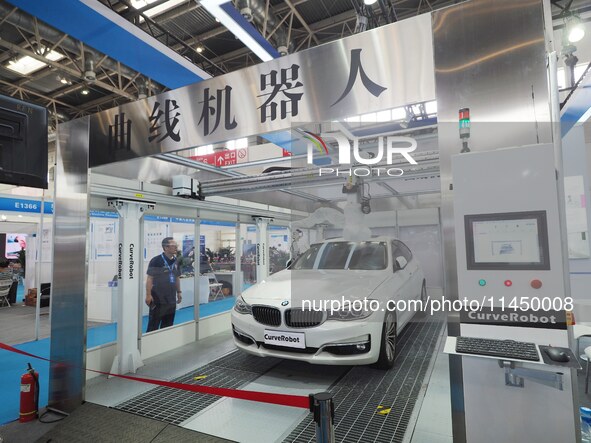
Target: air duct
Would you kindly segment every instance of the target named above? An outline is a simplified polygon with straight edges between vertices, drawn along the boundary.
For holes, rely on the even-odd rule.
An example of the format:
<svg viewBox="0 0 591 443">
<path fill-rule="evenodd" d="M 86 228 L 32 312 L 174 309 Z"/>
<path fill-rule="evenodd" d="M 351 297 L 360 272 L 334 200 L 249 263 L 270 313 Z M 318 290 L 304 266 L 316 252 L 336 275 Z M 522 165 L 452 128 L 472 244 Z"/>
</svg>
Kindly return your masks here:
<svg viewBox="0 0 591 443">
<path fill-rule="evenodd" d="M 270 13 L 266 14 L 265 0 L 237 0 L 236 7 L 246 20 L 256 23 L 261 28 L 265 26 L 265 19 L 267 31 L 275 31 L 271 37 L 274 42 L 278 52 L 283 56 L 288 54 L 294 50 L 294 45 L 293 41 L 288 41 L 288 32 L 284 25 L 279 25 L 280 21 L 274 14 Z"/>
<path fill-rule="evenodd" d="M 137 86 L 138 94 L 138 99 L 143 99 L 147 98 L 147 86 L 145 81 L 142 77 L 136 82 Z"/>
<path fill-rule="evenodd" d="M 84 59 L 85 69 L 84 76 L 84 80 L 88 83 L 94 83 L 97 79 L 95 69 L 95 63 L 93 55 L 89 52 L 85 52 Z"/>
</svg>

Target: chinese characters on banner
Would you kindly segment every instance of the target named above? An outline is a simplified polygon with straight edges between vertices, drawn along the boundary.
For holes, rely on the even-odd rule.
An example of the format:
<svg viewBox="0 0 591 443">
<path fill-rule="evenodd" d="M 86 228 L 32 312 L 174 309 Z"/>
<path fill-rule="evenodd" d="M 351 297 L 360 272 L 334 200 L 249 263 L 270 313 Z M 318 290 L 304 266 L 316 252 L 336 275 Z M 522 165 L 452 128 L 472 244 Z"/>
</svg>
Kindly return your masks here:
<svg viewBox="0 0 591 443">
<path fill-rule="evenodd" d="M 303 84 L 298 80 L 300 66 L 296 64 L 292 64 L 290 68 L 281 69 L 279 80 L 277 70 L 273 70 L 266 74 L 260 75 L 260 86 L 262 94 L 257 97 L 267 98 L 264 103 L 259 107 L 260 111 L 260 119 L 261 123 L 265 123 L 268 119 L 272 121 L 277 120 L 277 108 L 279 103 L 280 111 L 280 119 L 282 120 L 286 118 L 289 113 L 293 116 L 298 116 L 298 104 L 303 95 Z M 276 96 L 281 93 L 279 97 Z"/>
<path fill-rule="evenodd" d="M 192 140 L 181 140 L 181 134 L 187 133 L 182 127 L 196 129 L 203 140 L 209 137 L 222 127 L 226 137 L 228 132 L 240 133 L 240 116 L 256 112 L 262 128 L 266 124 L 293 118 L 298 116 L 301 106 L 305 99 L 305 85 L 302 78 L 301 67 L 298 63 L 292 63 L 289 67 L 266 70 L 259 71 L 258 92 L 256 96 L 260 105 L 255 109 L 243 109 L 238 102 L 232 100 L 232 86 L 226 84 L 222 89 L 205 87 L 197 98 L 192 98 L 190 103 L 182 102 L 182 98 L 172 99 L 155 99 L 148 115 L 138 116 L 147 127 L 137 128 L 132 120 L 131 113 L 119 112 L 113 116 L 108 128 L 108 152 L 115 157 L 126 152 L 131 154 L 134 146 L 165 142 L 169 150 L 191 147 Z M 380 96 L 388 88 L 378 84 L 371 79 L 371 74 L 362 66 L 362 48 L 350 49 L 349 60 L 349 72 L 347 80 L 342 86 L 340 95 L 332 98 L 330 108 L 343 101 L 351 92 L 359 79 L 365 90 L 375 97 Z M 226 151 L 193 158 L 205 163 L 221 167 L 243 162 L 247 156 L 239 157 L 237 151 Z M 189 115 L 199 116 L 198 121 L 184 121 L 183 117 Z M 136 134 L 146 134 L 145 140 L 135 140 Z"/>
<path fill-rule="evenodd" d="M 176 111 L 180 108 L 177 104 L 176 100 L 165 100 L 164 111 L 160 109 L 161 104 L 159 102 L 155 102 L 152 112 L 149 118 L 150 124 L 151 122 L 150 131 L 151 135 L 147 138 L 150 143 L 156 139 L 160 142 L 168 137 L 177 142 L 181 141 L 179 133 L 174 131 L 179 121 L 180 112 Z M 164 131 L 162 131 L 162 126 L 164 123 Z"/>
</svg>

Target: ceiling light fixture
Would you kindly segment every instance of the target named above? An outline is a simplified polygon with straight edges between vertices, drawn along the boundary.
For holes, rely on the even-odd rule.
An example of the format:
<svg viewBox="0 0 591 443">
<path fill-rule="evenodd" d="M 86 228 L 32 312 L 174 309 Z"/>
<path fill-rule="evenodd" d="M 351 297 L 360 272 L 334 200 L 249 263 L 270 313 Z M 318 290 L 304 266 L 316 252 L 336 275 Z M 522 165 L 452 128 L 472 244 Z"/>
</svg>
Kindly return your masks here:
<svg viewBox="0 0 591 443">
<path fill-rule="evenodd" d="M 372 5 L 376 3 L 378 1 L 376 0 L 364 0 L 364 4 L 370 6 L 368 5 Z"/>
<path fill-rule="evenodd" d="M 186 1 L 187 0 L 170 0 L 160 3 L 153 7 L 143 10 L 143 14 L 148 17 L 152 17 L 156 15 L 161 14 L 177 6 Z M 153 3 L 157 3 L 157 0 L 131 0 L 131 6 L 137 9 L 141 9 L 146 7 Z M 144 18 L 140 16 L 140 23 L 144 23 Z"/>
<path fill-rule="evenodd" d="M 198 46 L 196 49 L 196 50 L 198 53 L 202 53 L 204 49 L 202 46 Z"/>
<path fill-rule="evenodd" d="M 578 41 L 582 40 L 585 35 L 585 30 L 583 25 L 579 17 L 573 14 L 567 20 L 566 28 L 569 42 L 574 43 L 578 42 Z"/>
<path fill-rule="evenodd" d="M 232 17 L 222 8 L 222 5 L 229 3 L 232 8 L 234 7 L 229 0 L 202 0 L 201 5 L 215 18 L 239 39 L 246 46 L 258 56 L 263 61 L 269 61 L 276 58 L 272 55 Z"/>
<path fill-rule="evenodd" d="M 64 76 L 58 74 L 57 77 L 57 79 L 61 84 L 66 85 L 71 85 L 72 83 L 69 79 Z"/>
<path fill-rule="evenodd" d="M 9 69 L 22 75 L 27 75 L 33 72 L 42 69 L 48 65 L 44 62 L 30 56 L 22 56 L 22 57 L 10 60 L 6 66 Z M 46 48 L 42 47 L 38 49 L 42 55 L 47 59 L 51 61 L 58 61 L 65 57 L 65 56 L 55 51 L 51 51 L 47 54 L 43 54 Z"/>
<path fill-rule="evenodd" d="M 88 95 L 90 92 L 88 88 L 85 88 L 81 90 L 81 94 L 86 95 Z"/>
</svg>

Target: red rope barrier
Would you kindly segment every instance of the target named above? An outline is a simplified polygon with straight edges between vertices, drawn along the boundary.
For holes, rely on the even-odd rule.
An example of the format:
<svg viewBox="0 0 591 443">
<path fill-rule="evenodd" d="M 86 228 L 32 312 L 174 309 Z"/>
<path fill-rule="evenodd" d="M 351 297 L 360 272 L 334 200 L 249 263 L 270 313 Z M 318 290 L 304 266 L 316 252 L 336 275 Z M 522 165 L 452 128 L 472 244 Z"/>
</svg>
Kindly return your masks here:
<svg viewBox="0 0 591 443">
<path fill-rule="evenodd" d="M 253 391 L 248 391 L 199 385 L 195 385 L 151 379 L 140 377 L 125 375 L 113 374 L 106 372 L 90 369 L 85 369 L 88 371 L 129 380 L 182 390 L 212 395 L 222 396 L 246 400 L 307 409 L 309 408 L 309 397 L 283 394 L 278 394 Z M 0 343 L 0 349 L 38 359 L 51 362 L 51 360 L 20 350 L 4 343 Z"/>
</svg>

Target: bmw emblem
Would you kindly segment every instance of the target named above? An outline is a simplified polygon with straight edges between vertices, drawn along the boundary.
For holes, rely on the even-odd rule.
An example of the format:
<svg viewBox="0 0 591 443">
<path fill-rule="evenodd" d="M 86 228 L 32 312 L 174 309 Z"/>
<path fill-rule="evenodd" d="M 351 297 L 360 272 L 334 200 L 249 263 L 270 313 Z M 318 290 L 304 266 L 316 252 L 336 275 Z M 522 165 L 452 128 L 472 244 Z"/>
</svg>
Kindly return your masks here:
<svg viewBox="0 0 591 443">
<path fill-rule="evenodd" d="M 288 300 L 283 300 L 285 301 L 281 302 L 281 306 L 286 306 L 290 303 L 289 302 Z"/>
</svg>

